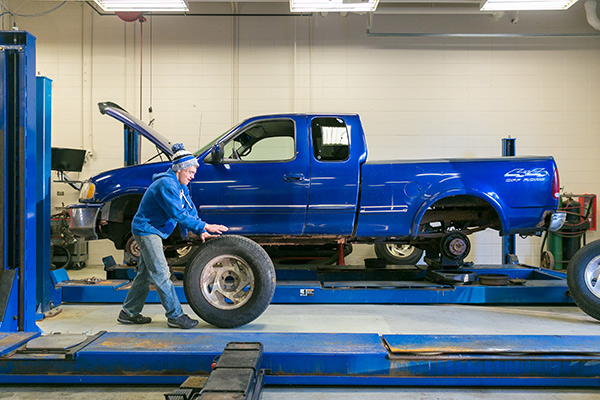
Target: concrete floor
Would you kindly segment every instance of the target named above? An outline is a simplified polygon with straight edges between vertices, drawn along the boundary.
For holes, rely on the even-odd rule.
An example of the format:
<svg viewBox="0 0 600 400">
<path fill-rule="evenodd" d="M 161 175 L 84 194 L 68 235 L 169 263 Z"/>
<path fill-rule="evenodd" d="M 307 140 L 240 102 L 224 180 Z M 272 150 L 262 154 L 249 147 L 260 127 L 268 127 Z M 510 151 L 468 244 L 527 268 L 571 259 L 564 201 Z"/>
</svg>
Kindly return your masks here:
<svg viewBox="0 0 600 400">
<path fill-rule="evenodd" d="M 232 330 L 237 332 L 264 332 L 371 333 L 386 334 L 390 333 L 405 334 L 493 334 L 514 335 L 519 334 L 600 335 L 600 322 L 588 316 L 576 307 L 568 306 L 501 306 L 445 305 L 292 305 L 274 304 L 268 307 L 264 314 L 252 323 Z M 117 324 L 116 318 L 120 310 L 120 305 L 109 304 L 95 305 L 60 305 L 61 313 L 37 323 L 44 332 L 81 333 L 93 334 L 99 331 L 133 332 L 138 331 L 151 332 L 174 331 L 167 327 L 163 308 L 158 304 L 147 304 L 142 313 L 153 318 L 153 323 L 141 326 Z M 202 321 L 193 331 L 211 332 L 231 330 L 219 329 Z M 184 303 L 184 312 L 194 315 L 190 307 Z"/>
<path fill-rule="evenodd" d="M 600 344 L 600 322 L 588 316 L 575 306 L 525 306 L 419 305 L 271 305 L 264 314 L 251 324 L 235 329 L 235 331 L 260 332 L 325 332 L 423 334 L 501 334 L 506 335 L 529 334 L 580 335 L 599 335 Z M 469 400 L 492 399 L 515 400 L 536 399 L 547 400 L 562 399 L 567 400 L 600 399 L 600 393 L 596 390 L 574 389 L 429 388 L 310 388 L 266 387 L 261 399 L 304 399 L 352 399 L 381 400 L 394 399 L 449 400 L 462 399 Z M 115 321 L 121 305 L 66 305 L 58 307 L 62 311 L 53 317 L 42 320 L 38 324 L 45 333 L 57 332 L 70 333 L 95 333 L 101 330 L 114 331 L 173 331 L 167 327 L 162 306 L 155 304 L 146 305 L 143 313 L 153 318 L 153 323 L 143 326 L 132 326 L 119 324 Z M 0 386 L 0 399 L 47 399 L 51 400 L 108 399 L 163 399 L 165 393 L 170 393 L 175 387 L 62 387 L 58 386 L 40 387 L 24 387 Z M 70 273 L 73 279 L 102 275 L 101 271 L 87 270 Z M 206 332 L 220 330 L 202 322 L 194 330 Z M 194 315 L 189 306 L 184 305 L 184 312 Z"/>
</svg>

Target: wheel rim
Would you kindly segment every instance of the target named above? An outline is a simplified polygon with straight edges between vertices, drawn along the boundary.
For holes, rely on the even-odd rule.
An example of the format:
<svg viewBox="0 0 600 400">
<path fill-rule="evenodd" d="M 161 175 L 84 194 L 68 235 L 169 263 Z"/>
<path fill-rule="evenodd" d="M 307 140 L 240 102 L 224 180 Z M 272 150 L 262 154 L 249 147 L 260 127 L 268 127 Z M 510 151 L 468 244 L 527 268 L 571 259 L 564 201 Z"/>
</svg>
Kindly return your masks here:
<svg viewBox="0 0 600 400">
<path fill-rule="evenodd" d="M 410 256 L 414 253 L 416 248 L 413 246 L 409 245 L 387 244 L 386 247 L 389 253 L 395 257 L 400 258 L 406 258 Z"/>
<path fill-rule="evenodd" d="M 598 280 L 600 276 L 600 256 L 597 256 L 590 261 L 586 267 L 584 274 L 585 283 L 589 291 L 596 297 L 600 298 L 600 285 L 598 285 Z"/>
<path fill-rule="evenodd" d="M 249 301 L 252 296 L 255 284 L 254 276 L 251 268 L 242 258 L 232 255 L 223 255 L 210 260 L 203 269 L 200 280 L 202 294 L 211 305 L 222 310 L 230 310 L 239 308 Z"/>
<path fill-rule="evenodd" d="M 178 259 L 179 258 L 181 258 L 187 255 L 191 251 L 192 247 L 193 246 L 185 246 L 187 247 L 178 248 L 176 251 Z"/>
</svg>

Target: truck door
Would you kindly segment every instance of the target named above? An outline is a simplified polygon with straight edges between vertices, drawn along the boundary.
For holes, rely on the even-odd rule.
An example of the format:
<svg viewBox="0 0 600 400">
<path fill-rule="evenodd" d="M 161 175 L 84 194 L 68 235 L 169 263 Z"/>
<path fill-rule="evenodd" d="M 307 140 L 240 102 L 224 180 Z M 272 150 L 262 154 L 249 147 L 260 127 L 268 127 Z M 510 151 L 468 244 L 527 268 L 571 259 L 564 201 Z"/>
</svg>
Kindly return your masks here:
<svg viewBox="0 0 600 400">
<path fill-rule="evenodd" d="M 241 129 L 220 144 L 224 150 L 224 162 L 217 164 L 201 163 L 194 181 L 190 183 L 190 191 L 195 204 L 199 205 L 199 213 L 202 219 L 210 223 L 217 223 L 226 225 L 230 228 L 229 232 L 247 235 L 258 234 L 274 234 L 299 235 L 303 230 L 308 200 L 309 174 L 309 166 L 306 159 L 299 156 L 307 154 L 306 125 L 306 118 L 281 118 L 274 117 L 254 121 L 241 127 Z M 302 132 L 304 136 L 297 141 L 296 132 Z"/>
<path fill-rule="evenodd" d="M 357 203 L 360 174 L 360 166 L 359 159 L 364 157 L 364 146 L 356 143 L 356 147 L 362 147 L 362 151 L 351 151 L 351 132 L 352 128 L 362 131 L 359 127 L 352 127 L 350 120 L 342 117 L 314 117 L 310 120 L 311 152 L 311 182 L 309 192 L 309 204 L 304 234 L 325 234 L 348 235 L 352 234 Z"/>
</svg>

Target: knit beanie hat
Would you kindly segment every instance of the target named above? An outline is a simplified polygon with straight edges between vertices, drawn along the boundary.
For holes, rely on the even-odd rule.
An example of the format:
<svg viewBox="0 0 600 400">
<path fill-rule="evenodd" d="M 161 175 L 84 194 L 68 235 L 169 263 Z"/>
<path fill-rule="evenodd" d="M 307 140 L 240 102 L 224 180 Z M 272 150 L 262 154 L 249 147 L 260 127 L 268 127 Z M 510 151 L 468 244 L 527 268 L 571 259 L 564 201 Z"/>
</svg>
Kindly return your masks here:
<svg viewBox="0 0 600 400">
<path fill-rule="evenodd" d="M 198 167 L 199 165 L 197 160 L 189 151 L 185 150 L 183 143 L 177 143 L 172 146 L 172 150 L 174 154 L 172 161 L 172 167 L 173 171 L 178 171 L 186 169 L 192 167 Z"/>
</svg>

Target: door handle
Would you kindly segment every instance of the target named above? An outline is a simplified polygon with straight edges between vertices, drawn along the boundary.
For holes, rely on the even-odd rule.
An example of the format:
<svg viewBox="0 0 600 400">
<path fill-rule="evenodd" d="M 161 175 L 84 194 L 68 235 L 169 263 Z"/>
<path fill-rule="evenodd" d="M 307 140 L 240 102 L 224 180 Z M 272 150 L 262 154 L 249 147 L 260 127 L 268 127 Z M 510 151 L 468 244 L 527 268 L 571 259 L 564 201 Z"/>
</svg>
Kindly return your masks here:
<svg viewBox="0 0 600 400">
<path fill-rule="evenodd" d="M 287 182 L 299 182 L 304 180 L 304 175 L 301 173 L 289 173 L 291 174 L 286 174 L 283 176 L 283 180 Z"/>
</svg>

